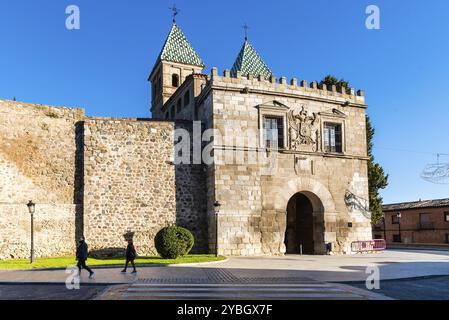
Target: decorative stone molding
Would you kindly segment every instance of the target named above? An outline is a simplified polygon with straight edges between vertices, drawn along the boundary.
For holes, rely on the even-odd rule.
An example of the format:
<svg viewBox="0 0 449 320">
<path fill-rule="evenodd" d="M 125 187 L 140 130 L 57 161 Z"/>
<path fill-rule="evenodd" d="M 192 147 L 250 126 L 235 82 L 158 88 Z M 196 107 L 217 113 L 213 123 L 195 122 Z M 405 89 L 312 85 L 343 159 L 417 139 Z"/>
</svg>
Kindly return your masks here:
<svg viewBox="0 0 449 320">
<path fill-rule="evenodd" d="M 317 113 L 312 113 L 312 116 L 309 115 L 304 105 L 300 108 L 293 108 L 288 112 L 289 138 L 289 146 L 291 150 L 314 152 L 319 151 L 320 142 L 320 134 L 319 125 L 320 121 Z"/>
</svg>

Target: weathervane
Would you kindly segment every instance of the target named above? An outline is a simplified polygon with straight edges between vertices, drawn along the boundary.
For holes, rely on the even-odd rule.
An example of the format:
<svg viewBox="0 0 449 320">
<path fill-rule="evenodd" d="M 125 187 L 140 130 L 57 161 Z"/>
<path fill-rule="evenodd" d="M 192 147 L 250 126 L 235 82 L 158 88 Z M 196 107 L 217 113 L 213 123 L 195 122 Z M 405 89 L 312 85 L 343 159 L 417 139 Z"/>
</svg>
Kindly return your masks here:
<svg viewBox="0 0 449 320">
<path fill-rule="evenodd" d="M 250 28 L 246 23 L 241 27 L 244 29 L 245 33 L 245 40 L 247 40 L 247 33 L 249 28 L 250 30 Z"/>
<path fill-rule="evenodd" d="M 179 14 L 180 10 L 175 6 L 177 5 L 173 4 L 173 7 L 168 8 L 172 11 L 173 23 L 177 22 L 176 21 L 176 16 Z"/>
</svg>

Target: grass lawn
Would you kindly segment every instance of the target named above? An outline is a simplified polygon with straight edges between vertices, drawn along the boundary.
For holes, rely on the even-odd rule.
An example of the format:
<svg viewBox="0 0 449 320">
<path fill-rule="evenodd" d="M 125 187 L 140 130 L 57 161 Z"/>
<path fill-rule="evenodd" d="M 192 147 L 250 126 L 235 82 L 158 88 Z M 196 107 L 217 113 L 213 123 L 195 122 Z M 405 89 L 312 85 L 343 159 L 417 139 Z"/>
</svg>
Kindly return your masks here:
<svg viewBox="0 0 449 320">
<path fill-rule="evenodd" d="M 31 264 L 29 259 L 4 260 L 0 260 L 0 269 L 23 269 L 46 268 L 64 268 L 68 266 L 72 266 L 76 264 L 75 256 L 70 257 L 39 258 L 36 259 L 35 263 Z M 216 257 L 212 254 L 209 255 L 205 254 L 193 254 L 175 259 L 165 259 L 155 256 L 139 257 L 134 261 L 138 265 L 167 264 L 193 263 L 204 262 L 220 261 L 225 259 L 224 255 Z M 88 266 L 122 266 L 125 262 L 124 258 L 88 258 L 87 263 Z"/>
</svg>

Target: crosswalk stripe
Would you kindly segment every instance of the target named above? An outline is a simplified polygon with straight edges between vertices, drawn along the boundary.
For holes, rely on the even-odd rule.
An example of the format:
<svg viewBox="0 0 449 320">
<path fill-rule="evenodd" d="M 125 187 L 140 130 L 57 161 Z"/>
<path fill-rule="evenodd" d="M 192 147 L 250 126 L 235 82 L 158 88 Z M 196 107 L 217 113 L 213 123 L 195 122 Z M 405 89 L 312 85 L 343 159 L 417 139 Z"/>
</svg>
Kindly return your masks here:
<svg viewBox="0 0 449 320">
<path fill-rule="evenodd" d="M 129 287 L 125 293 L 123 298 L 132 300 L 189 299 L 365 299 L 360 295 L 346 291 L 332 285 L 317 283 L 313 284 L 309 283 L 303 284 L 257 284 L 251 285 L 231 284 L 148 284 L 136 283 Z"/>
</svg>

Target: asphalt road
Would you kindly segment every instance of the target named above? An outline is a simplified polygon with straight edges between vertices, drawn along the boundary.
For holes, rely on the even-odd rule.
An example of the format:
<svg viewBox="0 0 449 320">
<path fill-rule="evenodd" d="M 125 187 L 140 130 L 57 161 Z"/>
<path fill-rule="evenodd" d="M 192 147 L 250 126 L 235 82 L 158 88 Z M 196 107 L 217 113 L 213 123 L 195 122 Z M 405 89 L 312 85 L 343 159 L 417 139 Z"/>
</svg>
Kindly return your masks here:
<svg viewBox="0 0 449 320">
<path fill-rule="evenodd" d="M 61 284 L 0 284 L 0 300 L 88 300 L 92 299 L 104 291 L 108 287 L 105 285 L 85 286 L 81 286 L 79 290 L 68 290 L 65 285 Z"/>
<path fill-rule="evenodd" d="M 379 293 L 394 299 L 403 300 L 449 300 L 449 276 L 432 276 L 430 277 L 409 279 L 391 280 L 385 280 L 381 281 L 379 290 L 373 290 L 374 292 Z M 366 290 L 365 283 L 351 283 L 350 285 Z"/>
</svg>

